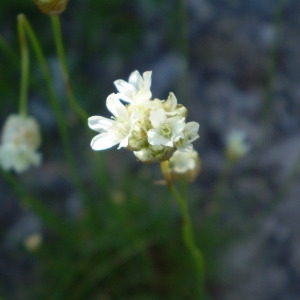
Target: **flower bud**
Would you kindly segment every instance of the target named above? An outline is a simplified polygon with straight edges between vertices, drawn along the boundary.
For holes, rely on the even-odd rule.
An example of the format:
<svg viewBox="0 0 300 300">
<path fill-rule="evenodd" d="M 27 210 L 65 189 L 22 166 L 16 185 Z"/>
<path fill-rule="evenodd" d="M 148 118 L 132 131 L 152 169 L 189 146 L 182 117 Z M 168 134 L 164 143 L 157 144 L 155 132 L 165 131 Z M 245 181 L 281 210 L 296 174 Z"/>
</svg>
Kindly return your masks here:
<svg viewBox="0 0 300 300">
<path fill-rule="evenodd" d="M 162 146 L 153 146 L 149 145 L 149 146 L 142 149 L 138 151 L 134 151 L 134 155 L 138 158 L 137 159 L 144 163 L 148 164 L 161 162 L 166 160 L 170 158 L 170 157 L 174 151 L 174 148 Z"/>
<path fill-rule="evenodd" d="M 192 150 L 190 151 L 182 151 L 176 150 L 173 154 L 169 161 L 168 167 L 169 177 L 175 180 L 180 180 L 188 182 L 193 182 L 197 176 L 200 172 L 201 168 L 201 162 L 199 157 L 197 151 Z"/>
<path fill-rule="evenodd" d="M 54 15 L 62 13 L 65 9 L 68 2 L 68 0 L 34 0 L 34 1 L 42 12 L 49 15 Z"/>
</svg>

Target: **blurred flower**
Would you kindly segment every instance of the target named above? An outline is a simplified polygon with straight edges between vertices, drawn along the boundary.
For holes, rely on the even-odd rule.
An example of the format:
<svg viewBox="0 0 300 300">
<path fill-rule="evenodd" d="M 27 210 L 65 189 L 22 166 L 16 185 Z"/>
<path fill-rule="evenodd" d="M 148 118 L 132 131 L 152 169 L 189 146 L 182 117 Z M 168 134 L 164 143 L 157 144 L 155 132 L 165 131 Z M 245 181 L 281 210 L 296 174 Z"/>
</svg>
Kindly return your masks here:
<svg viewBox="0 0 300 300">
<path fill-rule="evenodd" d="M 114 81 L 119 93 L 117 94 L 111 94 L 107 99 L 106 103 L 108 110 L 113 114 L 112 119 L 108 119 L 100 116 L 93 116 L 88 119 L 88 125 L 92 129 L 101 133 L 92 140 L 91 145 L 94 150 L 102 150 L 107 149 L 119 144 L 119 148 L 124 147 L 132 151 L 139 160 L 145 163 L 151 163 L 160 162 L 169 159 L 173 152 L 177 149 L 184 149 L 190 147 L 192 142 L 198 138 L 199 123 L 195 122 L 186 123 L 187 109 L 182 105 L 178 104 L 174 94 L 171 92 L 166 100 L 150 99 L 151 95 L 150 87 L 151 85 L 151 72 L 145 72 L 142 77 L 137 70 L 130 75 L 128 83 L 122 80 Z M 121 101 L 127 102 L 124 106 Z"/>
<path fill-rule="evenodd" d="M 36 251 L 40 246 L 42 242 L 42 237 L 40 233 L 34 233 L 25 238 L 23 244 L 24 242 L 24 247 L 29 251 Z"/>
<path fill-rule="evenodd" d="M 234 162 L 240 159 L 248 153 L 250 149 L 250 147 L 246 142 L 246 133 L 243 131 L 238 129 L 234 129 L 227 135 L 226 142 L 226 146 L 225 153 L 227 158 L 230 162 Z"/>
<path fill-rule="evenodd" d="M 22 115 L 10 115 L 5 123 L 2 134 L 2 138 L 0 148 L 0 165 L 3 169 L 8 170 L 14 170 L 19 173 L 26 171 L 29 167 L 34 166 L 39 166 L 41 159 L 41 154 L 36 152 L 37 148 L 40 146 L 41 140 L 40 132 L 39 127 L 37 123 L 34 118 L 21 116 Z"/>
<path fill-rule="evenodd" d="M 65 9 L 68 2 L 68 0 L 34 0 L 34 1 L 42 12 L 46 14 L 53 15 L 62 13 Z"/>
<path fill-rule="evenodd" d="M 187 182 L 191 182 L 195 180 L 201 169 L 201 164 L 199 156 L 197 151 L 192 150 L 186 151 L 180 151 L 178 150 L 174 152 L 172 156 L 169 160 L 168 168 L 169 176 L 171 179 L 187 181 Z"/>
</svg>

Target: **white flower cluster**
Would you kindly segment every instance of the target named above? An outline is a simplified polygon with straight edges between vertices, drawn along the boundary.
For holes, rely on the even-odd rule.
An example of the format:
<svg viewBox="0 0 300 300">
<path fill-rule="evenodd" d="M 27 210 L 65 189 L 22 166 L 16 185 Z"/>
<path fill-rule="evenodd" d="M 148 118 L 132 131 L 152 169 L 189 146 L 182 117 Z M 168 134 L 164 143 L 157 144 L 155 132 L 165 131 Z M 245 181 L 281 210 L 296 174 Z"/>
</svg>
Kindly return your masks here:
<svg viewBox="0 0 300 300">
<path fill-rule="evenodd" d="M 166 100 L 152 99 L 151 86 L 151 71 L 144 72 L 142 77 L 138 71 L 134 71 L 130 76 L 128 82 L 121 80 L 116 80 L 114 83 L 119 93 L 109 95 L 106 101 L 106 106 L 113 116 L 109 119 L 101 116 L 93 116 L 88 119 L 88 124 L 91 129 L 100 132 L 91 142 L 91 146 L 93 150 L 103 150 L 118 145 L 118 149 L 123 147 L 133 151 L 134 155 L 141 161 L 147 163 L 159 162 L 169 159 L 175 150 L 184 150 L 188 149 L 192 150 L 192 144 L 198 137 L 199 124 L 196 122 L 186 122 L 187 110 L 183 105 L 177 103 L 177 99 L 171 92 Z"/>
<path fill-rule="evenodd" d="M 30 167 L 39 165 L 41 160 L 41 154 L 36 151 L 40 145 L 41 141 L 40 131 L 37 123 L 34 119 L 30 117 L 26 117 L 19 115 L 10 115 L 5 123 L 2 134 L 2 138 L 0 148 L 0 166 L 5 170 L 14 170 L 19 173 L 26 171 Z"/>
</svg>

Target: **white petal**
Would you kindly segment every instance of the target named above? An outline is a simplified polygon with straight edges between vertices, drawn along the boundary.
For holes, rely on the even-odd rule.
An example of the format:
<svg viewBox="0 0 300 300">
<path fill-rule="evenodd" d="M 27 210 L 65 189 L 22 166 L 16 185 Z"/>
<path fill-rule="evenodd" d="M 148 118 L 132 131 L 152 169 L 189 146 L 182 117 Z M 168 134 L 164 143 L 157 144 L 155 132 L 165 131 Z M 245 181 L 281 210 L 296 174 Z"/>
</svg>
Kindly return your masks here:
<svg viewBox="0 0 300 300">
<path fill-rule="evenodd" d="M 195 134 L 196 133 L 199 131 L 199 123 L 193 121 L 191 122 L 186 123 L 185 130 L 186 130 L 190 132 Z"/>
<path fill-rule="evenodd" d="M 152 71 L 148 71 L 143 73 L 144 82 L 143 87 L 144 85 L 144 90 L 150 90 L 151 86 L 151 79 Z"/>
<path fill-rule="evenodd" d="M 181 133 L 184 129 L 186 125 L 185 123 L 185 119 L 184 118 L 174 117 L 173 117 L 168 119 L 168 124 L 169 122 L 172 126 L 173 130 L 173 135 L 175 135 L 175 136 Z"/>
<path fill-rule="evenodd" d="M 119 145 L 118 148 L 119 149 L 123 147 L 126 148 L 128 145 L 129 135 L 127 136 L 123 139 L 121 140 Z"/>
<path fill-rule="evenodd" d="M 136 91 L 135 87 L 125 81 L 121 79 L 114 81 L 114 83 L 117 89 L 120 93 L 125 93 L 123 94 L 129 95 L 135 93 Z"/>
<path fill-rule="evenodd" d="M 113 120 L 100 116 L 93 116 L 89 118 L 88 119 L 88 125 L 92 130 L 99 131 L 105 131 L 112 127 L 112 126 L 114 122 Z"/>
<path fill-rule="evenodd" d="M 154 130 L 152 129 L 147 132 L 148 140 L 149 144 L 154 145 L 160 146 L 161 145 L 166 146 L 173 147 L 173 142 L 169 139 L 164 137 L 158 133 Z"/>
<path fill-rule="evenodd" d="M 125 102 L 129 103 L 133 103 L 134 102 L 132 94 L 131 94 L 128 96 L 123 93 L 117 93 L 118 98 Z"/>
<path fill-rule="evenodd" d="M 104 150 L 112 147 L 119 143 L 119 141 L 117 137 L 109 132 L 104 132 L 96 136 L 92 139 L 91 144 L 92 149 L 97 151 L 100 150 Z"/>
<path fill-rule="evenodd" d="M 175 96 L 172 92 L 170 92 L 168 97 L 166 101 L 164 101 L 163 105 L 167 115 L 170 116 L 174 116 L 178 115 L 177 112 L 176 108 L 177 104 L 177 100 Z"/>
<path fill-rule="evenodd" d="M 132 85 L 137 89 L 142 89 L 143 87 L 143 79 L 138 71 L 137 70 L 135 71 L 130 74 L 128 82 Z"/>
<path fill-rule="evenodd" d="M 121 103 L 116 94 L 113 94 L 109 95 L 106 101 L 106 105 L 108 109 L 116 118 L 127 119 L 128 119 L 128 112 L 125 106 Z"/>
<path fill-rule="evenodd" d="M 151 123 L 154 128 L 159 127 L 166 119 L 166 114 L 164 110 L 162 109 L 157 109 L 159 110 L 151 111 L 150 115 L 150 119 Z"/>
<path fill-rule="evenodd" d="M 199 123 L 195 122 L 188 122 L 185 126 L 184 131 L 186 143 L 191 143 L 195 141 L 195 140 L 199 138 L 198 129 L 199 131 Z"/>
</svg>

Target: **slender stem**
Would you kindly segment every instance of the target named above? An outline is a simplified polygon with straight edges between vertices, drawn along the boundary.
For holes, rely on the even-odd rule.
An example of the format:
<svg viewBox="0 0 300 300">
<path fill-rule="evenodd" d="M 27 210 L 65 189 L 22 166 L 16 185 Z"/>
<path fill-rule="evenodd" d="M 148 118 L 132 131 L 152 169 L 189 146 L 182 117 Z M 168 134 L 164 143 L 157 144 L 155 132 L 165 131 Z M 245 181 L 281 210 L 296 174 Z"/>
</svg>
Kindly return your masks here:
<svg viewBox="0 0 300 300">
<path fill-rule="evenodd" d="M 199 298 L 196 299 L 202 299 L 204 292 L 205 270 L 203 254 L 197 246 L 195 239 L 195 235 L 193 229 L 188 209 L 188 205 L 186 199 L 184 199 L 178 191 L 173 183 L 169 184 L 169 188 L 177 202 L 179 206 L 181 211 L 183 224 L 182 231 L 182 236 L 185 244 L 190 253 L 194 260 L 197 273 L 198 284 L 197 285 L 197 290 Z"/>
<path fill-rule="evenodd" d="M 62 34 L 61 30 L 60 17 L 59 15 L 52 15 L 50 16 L 53 29 L 54 36 L 57 54 L 59 59 L 63 76 L 65 82 L 66 92 L 69 103 L 71 107 L 80 118 L 86 129 L 88 129 L 87 124 L 88 114 L 80 106 L 76 100 L 72 87 L 69 73 L 68 68 L 67 61 L 64 49 Z M 98 154 L 95 157 L 96 160 L 98 176 L 102 186 L 102 191 L 105 197 L 108 201 L 109 205 L 111 205 L 109 198 L 109 192 L 107 188 L 108 186 L 108 179 L 103 170 L 105 170 L 105 163 L 103 159 Z M 96 214 L 95 207 L 90 209 Z M 89 130 L 89 135 L 90 137 L 94 134 Z"/>
<path fill-rule="evenodd" d="M 26 40 L 26 38 L 24 30 L 24 15 L 18 15 L 18 33 L 20 45 L 21 61 L 21 77 L 20 88 L 19 109 L 19 113 L 24 116 L 28 115 L 27 114 L 28 89 L 29 71 L 29 59 L 28 48 Z"/>
<path fill-rule="evenodd" d="M 19 57 L 18 56 L 12 48 L 0 34 L 0 48 L 6 56 L 11 62 L 11 63 L 15 64 L 19 61 Z"/>
<path fill-rule="evenodd" d="M 227 182 L 228 184 L 229 177 L 233 166 L 233 162 L 232 164 L 227 158 L 226 163 L 224 169 L 220 175 L 216 183 L 211 196 L 212 214 L 216 217 L 219 213 L 222 207 L 222 199 L 224 195 L 224 190 L 226 187 Z"/>
<path fill-rule="evenodd" d="M 50 97 L 50 101 L 57 119 L 59 132 L 62 140 L 63 147 L 67 162 L 70 168 L 73 179 L 76 186 L 84 199 L 88 199 L 87 198 L 84 187 L 78 171 L 71 147 L 70 139 L 68 131 L 63 112 L 61 109 L 53 87 L 49 69 L 47 65 L 46 60 L 41 49 L 39 42 L 30 24 L 24 16 L 22 18 L 26 32 L 34 50 L 44 76 Z"/>
<path fill-rule="evenodd" d="M 67 97 L 70 105 L 82 120 L 85 125 L 88 117 L 88 116 L 84 110 L 79 106 L 75 98 L 71 84 L 67 63 L 66 57 L 64 49 L 62 36 L 61 32 L 61 28 L 59 15 L 51 15 L 51 21 L 53 29 L 55 42 L 57 53 L 60 63 L 63 76 L 65 82 L 66 90 Z"/>
</svg>

